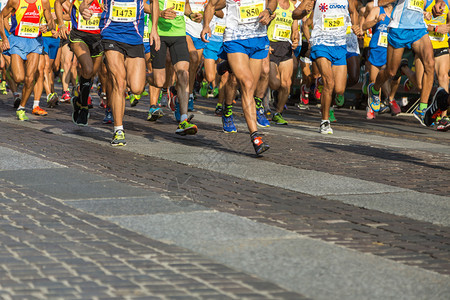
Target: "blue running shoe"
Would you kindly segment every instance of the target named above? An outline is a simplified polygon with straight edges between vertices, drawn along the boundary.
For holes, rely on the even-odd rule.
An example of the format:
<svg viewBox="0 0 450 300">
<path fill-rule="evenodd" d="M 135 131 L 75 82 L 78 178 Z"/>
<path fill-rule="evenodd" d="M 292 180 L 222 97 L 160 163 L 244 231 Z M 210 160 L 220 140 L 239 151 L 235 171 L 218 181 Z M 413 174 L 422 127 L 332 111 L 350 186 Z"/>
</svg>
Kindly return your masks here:
<svg viewBox="0 0 450 300">
<path fill-rule="evenodd" d="M 368 104 L 372 109 L 374 112 L 378 112 L 380 110 L 381 104 L 379 94 L 378 95 L 373 93 L 372 91 L 372 87 L 375 85 L 372 83 L 368 85 Z"/>
<path fill-rule="evenodd" d="M 222 115 L 223 131 L 226 133 L 236 133 L 237 131 L 237 129 L 234 123 L 234 121 L 233 114 L 227 115 L 229 116 Z"/>
<path fill-rule="evenodd" d="M 164 114 L 161 108 L 160 107 L 152 106 L 151 106 L 148 113 L 147 121 L 155 121 L 164 116 Z"/>
<path fill-rule="evenodd" d="M 177 122 L 180 122 L 181 116 L 179 103 L 177 100 L 175 103 L 175 107 L 174 116 Z"/>
<path fill-rule="evenodd" d="M 256 110 L 257 116 L 257 125 L 260 127 L 270 127 L 270 123 L 267 119 L 264 113 L 264 110 L 260 109 L 258 109 Z"/>
<path fill-rule="evenodd" d="M 113 117 L 111 108 L 106 108 L 105 113 L 105 118 L 103 120 L 103 124 L 112 124 L 113 122 Z"/>
<path fill-rule="evenodd" d="M 188 111 L 190 112 L 194 111 L 194 98 L 193 96 L 189 96 L 188 105 Z"/>
<path fill-rule="evenodd" d="M 413 114 L 416 119 L 420 122 L 422 126 L 426 126 L 426 124 L 424 122 L 424 117 L 425 115 L 423 110 L 420 110 L 420 106 L 419 104 L 415 110 L 414 110 Z"/>
</svg>

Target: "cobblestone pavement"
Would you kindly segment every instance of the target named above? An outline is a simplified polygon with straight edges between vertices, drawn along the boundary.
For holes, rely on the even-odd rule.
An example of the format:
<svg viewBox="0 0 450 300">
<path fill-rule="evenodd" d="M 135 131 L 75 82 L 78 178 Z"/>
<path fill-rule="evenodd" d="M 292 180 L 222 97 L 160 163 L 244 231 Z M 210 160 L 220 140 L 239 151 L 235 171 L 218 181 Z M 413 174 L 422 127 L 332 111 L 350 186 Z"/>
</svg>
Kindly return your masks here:
<svg viewBox="0 0 450 300">
<path fill-rule="evenodd" d="M 45 118 L 30 116 L 31 122 L 23 123 L 15 120 L 11 99 L 0 96 L 0 123 L 2 129 L 0 175 L 0 297 L 6 299 L 71 299 L 232 298 L 317 299 L 344 298 L 423 298 L 425 291 L 428 299 L 445 299 L 450 292 L 450 210 L 448 178 L 449 174 L 450 142 L 448 134 L 421 127 L 410 117 L 379 116 L 373 123 L 365 120 L 363 111 L 338 110 L 334 137 L 323 137 L 315 132 L 320 117 L 316 108 L 300 112 L 291 108 L 284 114 L 290 126 L 271 128 L 263 131 L 272 148 L 263 157 L 255 159 L 242 119 L 240 109 L 236 106 L 239 132 L 233 135 L 221 134 L 220 119 L 213 116 L 213 99 L 197 101 L 196 118 L 200 133 L 193 137 L 179 137 L 173 133 L 176 126 L 171 115 L 156 123 L 145 122 L 146 103 L 126 110 L 125 128 L 130 145 L 119 149 L 110 147 L 111 126 L 101 124 L 103 109 L 92 110 L 89 128 L 78 128 L 70 122 L 70 106 L 61 104 Z M 271 246 L 297 241 L 298 237 L 307 238 L 302 244 L 314 243 L 318 253 L 328 248 L 339 253 L 329 269 L 319 270 L 322 262 L 313 252 L 300 252 L 298 244 L 286 248 L 317 260 L 298 263 L 310 273 L 286 266 L 284 277 L 264 271 L 261 262 L 276 271 L 279 250 L 270 252 Z M 375 293 L 383 287 L 378 273 L 405 282 L 404 289 Z M 316 174 L 318 178 L 300 178 L 297 187 L 277 179 L 289 174 Z M 354 270 L 373 270 L 374 281 L 353 288 L 357 277 L 366 278 Z M 339 261 L 353 254 L 361 265 L 345 266 Z M 344 294 L 339 285 L 339 274 L 348 275 L 348 282 L 342 279 L 349 294 Z M 259 177 L 239 173 L 246 165 L 254 173 L 264 173 Z M 216 232 L 207 224 L 223 229 L 209 238 L 208 232 Z M 328 191 L 327 181 L 343 191 Z M 368 187 L 363 191 L 354 189 L 365 182 Z M 225 170 L 227 165 L 235 166 L 236 172 Z M 244 257 L 254 258 L 254 264 L 245 262 Z M 198 155 L 199 160 L 180 160 Z"/>
</svg>

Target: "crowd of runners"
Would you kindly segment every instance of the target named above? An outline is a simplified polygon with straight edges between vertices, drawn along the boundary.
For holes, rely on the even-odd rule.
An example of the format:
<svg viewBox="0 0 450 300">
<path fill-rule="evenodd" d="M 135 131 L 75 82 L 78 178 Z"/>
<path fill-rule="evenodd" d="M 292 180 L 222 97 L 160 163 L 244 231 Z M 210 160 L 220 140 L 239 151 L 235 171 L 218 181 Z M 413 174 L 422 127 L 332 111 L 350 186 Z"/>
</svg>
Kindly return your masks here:
<svg viewBox="0 0 450 300">
<path fill-rule="evenodd" d="M 345 105 L 344 91 L 358 83 L 362 64 L 366 72 L 362 88 L 368 99 L 367 118 L 373 119 L 378 111 L 389 109 L 394 116 L 402 111 L 394 98 L 402 76 L 407 76 L 410 83 L 420 94 L 420 101 L 412 114 L 425 126 L 436 124 L 438 130 L 447 131 L 450 127 L 450 120 L 447 116 L 450 60 L 449 48 L 450 17 L 448 0 L 381 0 L 365 3 L 355 0 L 162 0 L 157 1 L 130 0 L 2 0 L 0 24 L 1 50 L 0 63 L 2 78 L 0 92 L 6 93 L 5 80 L 13 95 L 17 119 L 28 120 L 25 107 L 30 96 L 34 96 L 32 114 L 45 116 L 48 112 L 39 105 L 44 89 L 47 96 L 47 107 L 54 108 L 58 103 L 71 102 L 73 122 L 80 126 L 88 126 L 92 84 L 96 81 L 101 106 L 105 109 L 104 123 L 114 123 L 112 146 L 126 146 L 123 120 L 127 99 L 133 107 L 144 97 L 149 96 L 150 104 L 147 120 L 155 121 L 164 116 L 162 106 L 171 107 L 178 124 L 175 133 L 182 135 L 195 135 L 199 129 L 192 122 L 197 85 L 199 95 L 217 97 L 215 112 L 222 117 L 223 132 L 237 132 L 233 115 L 233 107 L 238 90 L 251 141 L 257 155 L 270 148 L 258 132 L 258 127 L 270 127 L 267 112 L 267 92 L 272 91 L 274 111 L 270 115 L 272 124 L 287 125 L 282 113 L 291 94 L 293 81 L 300 69 L 302 79 L 298 103 L 300 107 L 308 105 L 311 95 L 320 101 L 322 119 L 319 126 L 320 134 L 333 134 L 331 123 L 335 121 L 334 107 Z M 414 67 L 403 56 L 405 49 L 413 49 Z M 60 78 L 63 92 L 58 96 L 54 86 L 55 78 Z M 432 94 L 434 83 L 438 88 Z"/>
</svg>

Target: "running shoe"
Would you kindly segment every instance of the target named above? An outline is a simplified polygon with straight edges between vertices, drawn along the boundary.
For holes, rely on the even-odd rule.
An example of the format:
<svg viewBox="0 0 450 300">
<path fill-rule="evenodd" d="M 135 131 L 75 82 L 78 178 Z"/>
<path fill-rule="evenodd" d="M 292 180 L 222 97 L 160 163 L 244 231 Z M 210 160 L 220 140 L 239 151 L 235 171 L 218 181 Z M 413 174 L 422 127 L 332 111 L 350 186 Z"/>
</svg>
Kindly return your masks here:
<svg viewBox="0 0 450 300">
<path fill-rule="evenodd" d="M 308 105 L 309 103 L 309 91 L 310 93 L 309 89 L 307 92 L 306 87 L 306 86 L 304 83 L 301 87 L 301 103 L 299 104 Z"/>
<path fill-rule="evenodd" d="M 436 129 L 439 131 L 444 131 L 444 132 L 449 130 L 450 128 L 450 119 L 446 116 L 440 119 L 438 123 Z"/>
<path fill-rule="evenodd" d="M 88 108 L 91 109 L 93 108 L 93 105 L 91 96 L 89 96 L 88 99 Z"/>
<path fill-rule="evenodd" d="M 389 106 L 391 111 L 391 115 L 394 116 L 400 113 L 401 113 L 401 109 L 399 105 L 398 104 L 395 99 L 389 102 Z"/>
<path fill-rule="evenodd" d="M 253 135 L 255 136 L 251 136 L 251 141 L 254 148 L 256 154 L 259 155 L 268 150 L 271 147 L 266 143 L 265 143 L 259 135 Z"/>
<path fill-rule="evenodd" d="M 380 105 L 380 111 L 379 109 L 378 114 L 382 114 L 390 112 L 391 110 L 389 105 L 385 105 L 385 103 L 381 102 Z"/>
<path fill-rule="evenodd" d="M 106 108 L 105 111 L 105 116 L 103 120 L 103 124 L 112 124 L 114 120 L 113 121 L 113 116 L 111 108 Z"/>
<path fill-rule="evenodd" d="M 60 102 L 63 103 L 69 103 L 70 101 L 71 96 L 70 95 L 70 91 L 65 91 L 61 97 Z"/>
<path fill-rule="evenodd" d="M 431 126 L 435 121 L 437 117 L 441 115 L 442 111 L 443 111 L 447 110 L 448 106 L 448 102 L 449 94 L 441 87 L 439 87 L 433 97 L 432 102 L 424 112 L 424 116 L 423 123 L 427 126 Z"/>
<path fill-rule="evenodd" d="M 0 90 L 3 95 L 6 95 L 7 93 L 6 85 L 6 81 L 1 81 L 0 86 Z"/>
<path fill-rule="evenodd" d="M 88 126 L 88 120 L 90 115 L 89 112 L 89 108 L 87 107 L 80 106 L 80 111 L 79 109 L 78 117 L 76 123 L 77 125 L 82 126 Z"/>
<path fill-rule="evenodd" d="M 264 110 L 263 101 L 264 100 L 258 97 L 254 97 L 254 98 L 256 105 L 256 109 L 259 110 Z"/>
<path fill-rule="evenodd" d="M 371 120 L 371 119 L 375 119 L 375 113 L 370 107 L 366 107 L 366 119 Z"/>
<path fill-rule="evenodd" d="M 194 111 L 194 96 L 189 96 L 188 105 L 188 111 L 190 112 Z"/>
<path fill-rule="evenodd" d="M 111 143 L 112 146 L 125 146 L 126 144 L 125 135 L 123 130 L 117 130 L 114 134 Z"/>
<path fill-rule="evenodd" d="M 180 110 L 179 103 L 180 102 L 176 101 L 175 106 L 174 116 L 177 122 L 180 122 L 181 116 Z"/>
<path fill-rule="evenodd" d="M 99 106 L 102 108 L 107 108 L 107 100 L 106 93 L 102 92 L 100 94 L 100 101 Z"/>
<path fill-rule="evenodd" d="M 169 101 L 169 106 L 173 112 L 177 108 L 175 107 L 177 100 L 177 92 L 175 87 L 173 86 L 171 86 L 168 91 L 169 98 L 170 102 Z"/>
<path fill-rule="evenodd" d="M 53 108 L 54 107 L 58 104 L 58 99 L 59 101 L 57 93 L 52 93 L 47 96 L 47 105 L 49 108 Z"/>
<path fill-rule="evenodd" d="M 131 107 L 135 107 L 138 104 L 141 97 L 141 95 L 137 95 L 131 94 L 129 99 Z"/>
<path fill-rule="evenodd" d="M 413 89 L 414 86 L 413 86 L 412 82 L 408 79 L 406 79 L 403 85 L 404 89 L 404 91 L 408 92 Z"/>
<path fill-rule="evenodd" d="M 16 111 L 16 115 L 18 120 L 23 121 L 27 121 L 30 119 L 26 116 L 25 109 L 19 109 L 17 110 Z"/>
<path fill-rule="evenodd" d="M 260 127 L 270 127 L 270 123 L 267 119 L 264 113 L 264 110 L 262 109 L 256 109 L 257 119 L 257 125 Z"/>
<path fill-rule="evenodd" d="M 144 88 L 144 90 L 140 96 L 142 97 L 143 95 L 144 97 L 149 95 L 149 94 Z"/>
<path fill-rule="evenodd" d="M 321 122 L 319 130 L 319 133 L 324 134 L 333 134 L 333 129 L 332 131 L 331 125 L 329 120 L 324 120 L 326 121 Z"/>
<path fill-rule="evenodd" d="M 332 122 L 337 122 L 337 120 L 334 113 L 334 108 L 332 107 L 330 107 L 329 114 L 329 121 Z"/>
<path fill-rule="evenodd" d="M 79 114 L 81 106 L 81 105 L 79 101 L 79 97 L 77 96 L 75 96 L 71 98 L 71 102 L 73 110 L 72 113 L 72 119 L 73 123 L 77 124 L 77 121 Z"/>
<path fill-rule="evenodd" d="M 220 116 L 224 115 L 223 114 L 223 105 L 221 103 L 217 103 L 215 110 L 215 115 Z"/>
<path fill-rule="evenodd" d="M 228 115 L 222 115 L 223 131 L 226 133 L 236 133 L 237 131 L 237 129 L 234 123 L 234 118 L 232 113 Z"/>
<path fill-rule="evenodd" d="M 362 92 L 365 95 L 367 95 L 368 91 L 369 76 L 369 72 L 367 72 L 363 75 Z"/>
<path fill-rule="evenodd" d="M 314 95 L 317 100 L 319 100 L 321 99 L 321 95 L 323 88 L 323 83 L 321 82 L 321 78 L 316 78 L 315 82 Z"/>
<path fill-rule="evenodd" d="M 212 96 L 215 98 L 217 98 L 219 94 L 219 88 L 217 87 L 215 87 L 212 92 Z"/>
<path fill-rule="evenodd" d="M 175 133 L 183 136 L 188 135 L 194 135 L 197 133 L 198 129 L 196 125 L 189 122 L 193 119 L 193 115 L 192 114 L 189 118 L 179 123 L 178 127 Z"/>
<path fill-rule="evenodd" d="M 276 123 L 278 125 L 288 125 L 288 123 L 282 116 L 282 114 L 277 112 L 278 113 L 275 113 L 272 117 L 272 121 Z"/>
<path fill-rule="evenodd" d="M 21 100 L 20 96 L 16 95 L 15 94 L 14 103 L 13 105 L 16 110 L 20 105 Z"/>
<path fill-rule="evenodd" d="M 147 122 L 148 121 L 155 121 L 164 116 L 163 110 L 159 107 L 157 107 L 153 105 L 154 106 L 151 106 L 148 112 Z"/>
<path fill-rule="evenodd" d="M 208 82 L 204 81 L 201 82 L 200 93 L 202 97 L 207 97 L 208 95 Z"/>
<path fill-rule="evenodd" d="M 379 94 L 374 94 L 372 91 L 374 84 L 372 83 L 368 85 L 368 104 L 372 109 L 374 112 L 378 112 L 380 109 L 380 99 Z"/>
<path fill-rule="evenodd" d="M 40 116 L 46 116 L 48 113 L 43 109 L 38 106 L 37 105 L 34 109 L 33 107 L 32 114 Z"/>
<path fill-rule="evenodd" d="M 420 125 L 426 126 L 424 122 L 424 110 L 420 110 L 420 103 L 416 108 L 413 113 L 414 117 L 422 124 Z"/>
<path fill-rule="evenodd" d="M 338 107 L 342 107 L 344 104 L 345 100 L 344 95 L 336 95 L 335 98 L 335 102 Z"/>
<path fill-rule="evenodd" d="M 165 93 L 162 89 L 161 91 L 160 96 L 159 102 L 160 100 L 160 105 L 163 107 L 167 107 L 169 101 L 169 97 L 166 90 Z"/>
</svg>

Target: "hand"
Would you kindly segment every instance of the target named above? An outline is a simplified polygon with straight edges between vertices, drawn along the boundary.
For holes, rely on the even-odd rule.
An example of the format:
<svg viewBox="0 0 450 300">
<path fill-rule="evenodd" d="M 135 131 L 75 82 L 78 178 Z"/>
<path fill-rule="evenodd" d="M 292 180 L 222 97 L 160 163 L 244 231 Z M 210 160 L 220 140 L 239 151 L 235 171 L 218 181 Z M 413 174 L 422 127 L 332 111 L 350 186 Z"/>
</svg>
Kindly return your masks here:
<svg viewBox="0 0 450 300">
<path fill-rule="evenodd" d="M 292 49 L 294 50 L 299 46 L 299 42 L 298 39 L 296 40 L 294 40 L 292 44 Z"/>
<path fill-rule="evenodd" d="M 363 36 L 363 32 L 360 27 L 359 25 L 352 25 L 352 29 L 355 34 L 359 37 Z"/>
<path fill-rule="evenodd" d="M 58 32 L 55 30 L 51 30 L 52 36 L 54 38 L 58 38 L 59 36 Z"/>
<path fill-rule="evenodd" d="M 2 51 L 6 51 L 6 50 L 10 49 L 10 45 L 8 39 L 6 38 L 2 40 L 2 42 L 1 47 Z"/>
<path fill-rule="evenodd" d="M 446 3 L 442 1 L 434 5 L 432 9 L 432 13 L 434 17 L 436 17 L 442 15 L 444 11 Z"/>
<path fill-rule="evenodd" d="M 177 15 L 176 16 L 176 12 L 172 9 L 174 8 L 169 8 L 160 12 L 160 17 L 164 18 L 165 19 L 171 19 L 169 20 L 175 19 Z"/>
<path fill-rule="evenodd" d="M 386 14 L 380 14 L 377 19 L 377 23 L 385 20 Z"/>
<path fill-rule="evenodd" d="M 270 13 L 269 15 L 269 11 L 266 9 L 260 13 L 258 17 L 259 19 L 259 23 L 261 23 L 263 25 L 268 25 L 272 19 Z"/>
<path fill-rule="evenodd" d="M 154 43 L 154 47 L 156 51 L 159 51 L 160 47 L 160 38 L 158 34 L 157 33 L 157 29 L 153 28 L 150 33 L 149 40 L 150 45 L 153 45 Z"/>
<path fill-rule="evenodd" d="M 47 24 L 44 24 L 39 26 L 39 31 L 42 33 L 46 33 L 48 31 Z"/>
<path fill-rule="evenodd" d="M 81 11 L 80 12 L 82 16 L 85 20 L 89 20 L 92 16 L 93 15 L 93 11 L 90 9 L 84 9 Z"/>
<path fill-rule="evenodd" d="M 211 37 L 211 30 L 210 28 L 206 23 L 202 30 L 200 36 L 202 41 L 208 43 L 210 42 L 206 39 L 206 36 Z"/>
<path fill-rule="evenodd" d="M 449 32 L 450 25 L 448 24 L 443 24 L 445 25 L 441 25 L 437 26 L 437 28 L 436 32 L 438 33 L 445 34 Z"/>
<path fill-rule="evenodd" d="M 59 36 L 59 37 L 63 39 L 67 39 L 69 34 L 68 28 L 64 25 L 61 25 L 58 30 Z"/>
<path fill-rule="evenodd" d="M 432 14 L 429 12 L 425 12 L 423 13 L 424 15 L 424 19 L 427 20 L 431 20 L 432 18 Z"/>
<path fill-rule="evenodd" d="M 272 54 L 273 50 L 273 48 L 269 46 L 269 54 Z"/>
<path fill-rule="evenodd" d="M 203 14 L 199 13 L 193 13 L 189 15 L 190 19 L 195 22 L 197 23 L 201 23 L 201 22 L 203 18 Z"/>
</svg>

